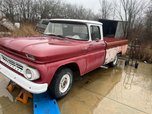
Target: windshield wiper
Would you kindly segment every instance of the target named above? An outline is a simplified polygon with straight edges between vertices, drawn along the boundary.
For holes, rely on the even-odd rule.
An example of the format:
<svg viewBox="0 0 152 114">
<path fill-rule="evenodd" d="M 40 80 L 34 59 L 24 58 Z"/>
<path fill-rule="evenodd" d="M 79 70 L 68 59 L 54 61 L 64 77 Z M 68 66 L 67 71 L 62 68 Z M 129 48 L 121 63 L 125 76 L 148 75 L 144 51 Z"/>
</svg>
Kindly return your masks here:
<svg viewBox="0 0 152 114">
<path fill-rule="evenodd" d="M 65 38 L 65 37 L 61 35 L 51 34 L 44 34 L 50 36 L 54 36 L 58 37 Z"/>
</svg>

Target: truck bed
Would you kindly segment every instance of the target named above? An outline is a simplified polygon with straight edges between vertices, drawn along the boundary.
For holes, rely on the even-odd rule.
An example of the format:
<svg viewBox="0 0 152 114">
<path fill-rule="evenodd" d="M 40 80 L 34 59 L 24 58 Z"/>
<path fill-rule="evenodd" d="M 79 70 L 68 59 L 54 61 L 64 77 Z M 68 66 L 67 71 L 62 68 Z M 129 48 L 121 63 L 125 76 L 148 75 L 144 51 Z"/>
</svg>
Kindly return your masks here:
<svg viewBox="0 0 152 114">
<path fill-rule="evenodd" d="M 104 40 L 107 46 L 107 49 L 112 48 L 119 46 L 125 45 L 128 44 L 128 40 L 123 39 L 111 38 L 104 37 Z"/>
<path fill-rule="evenodd" d="M 106 38 L 108 37 L 104 38 L 104 40 L 106 44 L 106 55 L 105 64 L 109 63 L 113 61 L 114 61 L 115 58 L 118 53 L 121 53 L 123 56 L 125 54 L 128 46 L 128 41 L 123 39 L 113 38 Z"/>
</svg>

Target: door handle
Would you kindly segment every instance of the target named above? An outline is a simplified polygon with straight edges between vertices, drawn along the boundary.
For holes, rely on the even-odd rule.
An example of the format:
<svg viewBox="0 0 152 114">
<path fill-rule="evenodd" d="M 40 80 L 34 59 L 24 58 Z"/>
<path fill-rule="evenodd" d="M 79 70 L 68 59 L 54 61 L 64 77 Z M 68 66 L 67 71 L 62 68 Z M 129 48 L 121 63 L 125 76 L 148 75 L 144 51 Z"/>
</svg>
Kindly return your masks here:
<svg viewBox="0 0 152 114">
<path fill-rule="evenodd" d="M 89 48 L 92 47 L 93 44 L 89 44 Z"/>
</svg>

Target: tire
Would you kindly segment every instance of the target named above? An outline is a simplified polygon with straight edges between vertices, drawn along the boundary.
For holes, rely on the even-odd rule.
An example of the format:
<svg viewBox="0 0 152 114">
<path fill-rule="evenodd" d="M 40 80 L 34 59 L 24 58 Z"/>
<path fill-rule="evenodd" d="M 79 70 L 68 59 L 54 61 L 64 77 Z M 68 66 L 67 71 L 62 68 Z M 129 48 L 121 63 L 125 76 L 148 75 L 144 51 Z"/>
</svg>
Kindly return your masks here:
<svg viewBox="0 0 152 114">
<path fill-rule="evenodd" d="M 51 85 L 50 83 L 49 92 L 52 98 L 59 99 L 65 96 L 70 90 L 72 86 L 73 80 L 73 71 L 72 73 L 71 69 L 67 68 L 63 68 L 59 70 L 55 75 L 53 79 Z"/>
<path fill-rule="evenodd" d="M 137 69 L 139 64 L 137 63 L 135 63 L 135 68 Z"/>
<path fill-rule="evenodd" d="M 118 61 L 118 55 L 116 55 L 114 61 L 113 61 L 110 63 L 108 64 L 112 67 L 115 67 L 117 65 Z"/>
</svg>

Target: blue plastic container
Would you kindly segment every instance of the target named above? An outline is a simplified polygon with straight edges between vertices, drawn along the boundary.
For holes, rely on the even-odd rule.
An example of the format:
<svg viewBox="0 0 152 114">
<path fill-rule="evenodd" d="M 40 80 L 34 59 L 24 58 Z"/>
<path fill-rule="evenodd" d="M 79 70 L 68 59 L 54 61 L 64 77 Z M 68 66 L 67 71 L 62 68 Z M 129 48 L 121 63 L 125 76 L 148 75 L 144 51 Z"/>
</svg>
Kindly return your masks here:
<svg viewBox="0 0 152 114">
<path fill-rule="evenodd" d="M 48 93 L 46 92 L 47 93 L 37 94 L 33 94 L 33 100 L 34 110 L 34 114 L 60 114 L 60 111 L 57 103 L 55 99 L 51 99 Z"/>
</svg>

